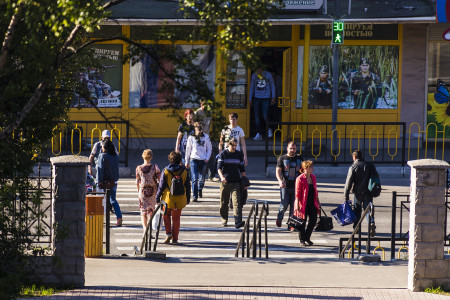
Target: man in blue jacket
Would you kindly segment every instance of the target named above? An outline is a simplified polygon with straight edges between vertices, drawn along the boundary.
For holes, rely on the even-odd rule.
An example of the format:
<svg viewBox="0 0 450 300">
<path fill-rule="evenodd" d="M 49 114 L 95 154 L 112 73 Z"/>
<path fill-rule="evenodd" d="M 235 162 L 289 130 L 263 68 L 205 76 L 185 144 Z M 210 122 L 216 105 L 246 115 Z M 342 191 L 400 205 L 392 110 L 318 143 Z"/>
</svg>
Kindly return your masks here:
<svg viewBox="0 0 450 300">
<path fill-rule="evenodd" d="M 249 101 L 250 107 L 254 107 L 255 121 L 257 132 L 253 140 L 262 140 L 262 136 L 261 133 L 264 132 L 264 125 L 268 122 L 269 101 L 273 106 L 275 103 L 275 93 L 276 93 L 274 81 L 271 73 L 267 71 L 263 71 L 261 67 L 258 67 L 255 73 L 252 74 L 250 88 L 250 92 Z M 264 124 L 262 124 L 260 117 L 262 113 Z M 271 131 L 268 134 L 269 139 L 272 135 Z"/>
</svg>

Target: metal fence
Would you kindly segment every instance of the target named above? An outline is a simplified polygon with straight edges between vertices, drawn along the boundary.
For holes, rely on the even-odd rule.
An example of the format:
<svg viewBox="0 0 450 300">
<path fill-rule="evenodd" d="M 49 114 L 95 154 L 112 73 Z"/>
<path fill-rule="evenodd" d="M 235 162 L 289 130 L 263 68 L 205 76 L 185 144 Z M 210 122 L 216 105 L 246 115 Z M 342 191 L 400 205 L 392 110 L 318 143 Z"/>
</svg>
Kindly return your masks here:
<svg viewBox="0 0 450 300">
<path fill-rule="evenodd" d="M 375 162 L 379 164 L 397 164 L 405 167 L 407 160 L 424 158 L 445 159 L 446 150 L 450 145 L 450 141 L 445 139 L 446 134 L 450 131 L 450 126 L 444 127 L 444 131 L 439 131 L 429 124 L 423 131 L 417 123 L 411 124 L 407 130 L 405 122 L 369 122 L 365 123 L 359 122 L 269 122 L 267 126 L 274 128 L 272 140 L 266 139 L 265 150 L 265 167 L 276 163 L 276 159 L 285 152 L 287 141 L 292 140 L 296 142 L 298 153 L 302 155 L 304 159 L 312 160 L 318 164 L 343 164 L 347 165 L 353 163 L 352 152 L 356 149 L 361 150 L 366 160 Z"/>
<path fill-rule="evenodd" d="M 52 197 L 52 176 L 42 176 L 40 173 L 40 166 L 39 164 L 37 176 L 33 176 L 26 179 L 29 183 L 29 188 L 23 191 L 12 191 L 16 197 L 10 208 L 12 209 L 7 212 L 12 217 L 11 221 L 18 220 L 22 220 L 21 225 L 22 231 L 26 230 L 28 233 L 28 239 L 31 240 L 31 246 L 36 249 L 44 249 L 48 252 L 53 252 L 54 232 L 53 224 L 54 222 L 53 212 L 54 213 Z M 40 198 L 40 204 L 31 200 L 32 197 L 36 197 L 37 194 Z M 2 184 L 9 185 L 10 180 L 6 178 L 2 178 Z"/>
</svg>

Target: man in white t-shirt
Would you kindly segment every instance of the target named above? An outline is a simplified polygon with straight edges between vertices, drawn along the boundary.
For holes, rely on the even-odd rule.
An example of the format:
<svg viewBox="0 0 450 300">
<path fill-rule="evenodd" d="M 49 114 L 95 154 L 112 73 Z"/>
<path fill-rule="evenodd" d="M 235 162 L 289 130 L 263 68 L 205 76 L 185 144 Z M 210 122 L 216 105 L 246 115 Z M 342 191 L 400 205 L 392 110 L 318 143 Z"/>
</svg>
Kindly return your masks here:
<svg viewBox="0 0 450 300">
<path fill-rule="evenodd" d="M 228 148 L 228 141 L 232 138 L 236 138 L 237 142 L 237 146 L 236 150 L 241 151 L 244 155 L 244 161 L 246 166 L 248 163 L 247 156 L 247 152 L 245 140 L 245 135 L 243 129 L 237 125 L 238 114 L 234 113 L 229 114 L 229 119 L 230 125 L 228 125 L 222 129 L 221 134 L 219 145 L 219 153 Z"/>
</svg>

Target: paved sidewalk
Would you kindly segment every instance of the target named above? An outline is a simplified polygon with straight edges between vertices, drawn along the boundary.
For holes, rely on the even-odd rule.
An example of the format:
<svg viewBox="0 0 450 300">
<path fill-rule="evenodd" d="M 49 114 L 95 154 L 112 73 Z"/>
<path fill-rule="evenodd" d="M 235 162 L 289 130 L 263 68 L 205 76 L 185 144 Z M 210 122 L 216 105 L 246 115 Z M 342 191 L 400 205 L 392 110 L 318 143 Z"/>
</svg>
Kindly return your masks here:
<svg viewBox="0 0 450 300">
<path fill-rule="evenodd" d="M 105 287 L 101 288 L 93 288 L 81 290 L 76 290 L 48 297 L 42 297 L 39 299 L 50 299 L 55 300 L 71 298 L 78 299 L 180 299 L 275 299 L 296 299 L 300 300 L 305 299 L 344 299 L 357 300 L 361 299 L 368 300 L 392 300 L 403 299 L 407 300 L 424 299 L 449 299 L 449 296 L 444 296 L 425 293 L 417 293 L 411 292 L 405 289 L 347 289 L 337 288 L 333 289 L 329 288 L 300 288 L 270 287 L 266 288 L 250 287 L 216 287 L 194 288 L 186 287 L 174 288 L 170 287 L 166 288 L 159 287 L 155 288 L 112 288 Z"/>
<path fill-rule="evenodd" d="M 96 259 L 92 258 L 86 259 L 86 288 L 72 290 L 39 299 L 163 299 L 355 299 L 450 299 L 450 297 L 423 293 L 415 293 L 407 290 L 407 261 L 398 261 L 375 263 L 365 263 L 354 260 L 342 259 L 254 259 L 240 258 L 219 260 L 215 259 L 182 259 L 170 258 L 166 261 L 152 261 L 139 257 L 108 257 Z M 323 177 L 333 177 L 335 181 L 344 182 L 348 166 L 338 167 L 318 165 L 316 169 L 317 175 Z M 265 178 L 264 157 L 250 157 L 250 164 L 247 168 L 247 172 L 251 178 Z M 131 154 L 129 166 L 132 178 L 136 166 L 141 163 L 141 149 Z M 169 151 L 156 150 L 154 163 L 158 163 L 162 169 L 167 163 L 167 155 Z M 399 167 L 393 167 L 385 172 L 394 174 L 399 182 L 408 181 L 408 176 L 398 176 Z M 331 176 L 332 170 L 338 170 Z"/>
<path fill-rule="evenodd" d="M 240 258 L 223 260 L 171 259 L 164 261 L 152 261 L 142 258 L 120 257 L 109 257 L 100 259 L 86 259 L 86 288 L 69 291 L 40 299 L 65 299 L 69 298 L 84 299 L 211 299 L 384 299 L 448 299 L 448 297 L 424 293 L 414 293 L 406 289 L 407 281 L 407 264 L 404 260 L 385 263 L 362 263 L 357 261 L 332 259 L 320 260 L 311 259 L 305 260 L 250 259 Z"/>
</svg>

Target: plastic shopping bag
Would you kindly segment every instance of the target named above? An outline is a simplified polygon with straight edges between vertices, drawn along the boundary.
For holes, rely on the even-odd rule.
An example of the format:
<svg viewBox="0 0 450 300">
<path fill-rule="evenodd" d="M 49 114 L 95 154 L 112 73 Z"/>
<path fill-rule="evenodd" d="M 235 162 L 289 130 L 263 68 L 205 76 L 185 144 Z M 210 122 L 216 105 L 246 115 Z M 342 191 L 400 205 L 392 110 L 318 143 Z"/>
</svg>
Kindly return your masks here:
<svg viewBox="0 0 450 300">
<path fill-rule="evenodd" d="M 356 217 L 351 207 L 350 201 L 346 200 L 343 204 L 339 205 L 336 209 L 332 210 L 331 213 L 338 223 L 342 226 L 348 225 L 353 223 L 356 221 Z"/>
<path fill-rule="evenodd" d="M 152 221 L 152 230 L 155 230 L 156 232 L 158 225 L 158 221 L 160 220 L 160 225 L 161 223 L 160 230 L 164 229 L 163 215 L 162 214 L 161 210 L 158 210 L 155 214 Z M 161 220 L 159 219 L 161 218 Z"/>
</svg>

